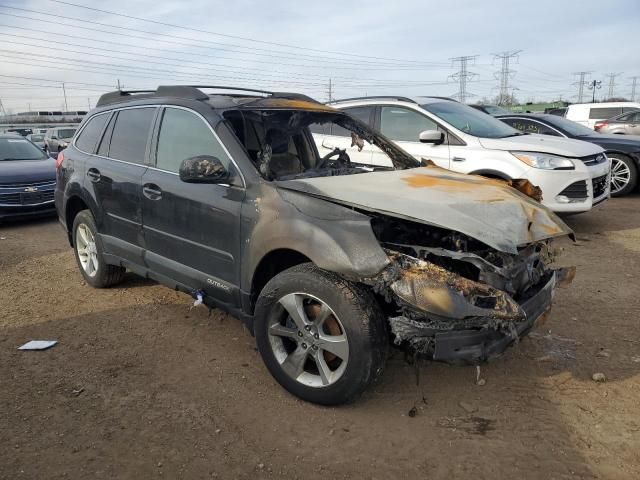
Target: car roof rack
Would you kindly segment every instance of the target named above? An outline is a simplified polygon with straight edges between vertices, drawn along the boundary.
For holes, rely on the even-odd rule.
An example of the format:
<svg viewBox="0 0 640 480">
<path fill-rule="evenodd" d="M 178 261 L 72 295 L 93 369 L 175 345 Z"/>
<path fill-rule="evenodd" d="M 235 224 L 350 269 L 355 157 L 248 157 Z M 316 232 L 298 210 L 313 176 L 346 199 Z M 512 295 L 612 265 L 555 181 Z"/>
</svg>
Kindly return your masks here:
<svg viewBox="0 0 640 480">
<path fill-rule="evenodd" d="M 336 100 L 331 101 L 326 103 L 329 105 L 331 104 L 338 103 L 355 100 L 378 99 L 389 99 L 408 102 L 413 103 L 417 103 L 415 100 L 408 97 L 391 95 L 382 95 L 378 96 L 372 96 L 354 97 Z"/>
<path fill-rule="evenodd" d="M 231 91 L 255 93 L 266 95 L 276 98 L 280 98 L 318 102 L 310 97 L 301 94 L 286 92 L 273 92 L 264 90 L 240 87 L 213 85 L 167 85 L 160 86 L 155 90 L 119 90 L 103 94 L 98 101 L 96 105 L 98 107 L 123 101 L 135 94 L 147 94 L 140 98 L 165 97 L 171 97 L 196 100 L 207 100 L 211 97 L 205 93 L 200 89 L 230 90 Z"/>
</svg>

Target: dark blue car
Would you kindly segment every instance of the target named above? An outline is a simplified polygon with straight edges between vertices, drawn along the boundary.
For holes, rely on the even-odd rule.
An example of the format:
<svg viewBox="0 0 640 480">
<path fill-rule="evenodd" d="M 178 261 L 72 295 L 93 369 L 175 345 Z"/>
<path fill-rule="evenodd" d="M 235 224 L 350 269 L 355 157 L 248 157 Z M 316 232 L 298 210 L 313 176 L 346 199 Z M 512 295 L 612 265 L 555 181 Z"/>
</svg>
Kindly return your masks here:
<svg viewBox="0 0 640 480">
<path fill-rule="evenodd" d="M 51 214 L 55 212 L 54 197 L 56 178 L 56 160 L 51 158 L 35 145 L 23 137 L 13 134 L 0 134 L 0 221 L 10 218 Z"/>
</svg>

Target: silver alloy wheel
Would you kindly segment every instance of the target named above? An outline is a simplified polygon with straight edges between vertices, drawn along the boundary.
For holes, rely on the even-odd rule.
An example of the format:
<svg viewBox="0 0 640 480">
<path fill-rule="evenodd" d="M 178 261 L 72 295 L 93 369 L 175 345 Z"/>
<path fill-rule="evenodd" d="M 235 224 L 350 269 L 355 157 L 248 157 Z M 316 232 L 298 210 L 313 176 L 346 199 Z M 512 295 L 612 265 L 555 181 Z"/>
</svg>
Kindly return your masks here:
<svg viewBox="0 0 640 480">
<path fill-rule="evenodd" d="M 314 387 L 326 387 L 336 382 L 344 374 L 349 356 L 349 344 L 343 325 L 330 307 L 320 299 L 305 293 L 291 293 L 281 298 L 278 302 L 283 311 L 273 317 L 268 327 L 269 342 L 276 359 L 285 372 L 293 379 L 307 386 Z"/>
<path fill-rule="evenodd" d="M 94 277 L 97 273 L 98 267 L 97 249 L 94 235 L 86 224 L 82 223 L 77 227 L 76 240 L 76 249 L 80 263 L 86 274 L 90 277 Z"/>
<path fill-rule="evenodd" d="M 631 179 L 631 171 L 629 167 L 624 162 L 619 159 L 615 157 L 611 157 L 611 193 L 613 194 L 617 193 L 622 190 L 627 186 Z"/>
</svg>

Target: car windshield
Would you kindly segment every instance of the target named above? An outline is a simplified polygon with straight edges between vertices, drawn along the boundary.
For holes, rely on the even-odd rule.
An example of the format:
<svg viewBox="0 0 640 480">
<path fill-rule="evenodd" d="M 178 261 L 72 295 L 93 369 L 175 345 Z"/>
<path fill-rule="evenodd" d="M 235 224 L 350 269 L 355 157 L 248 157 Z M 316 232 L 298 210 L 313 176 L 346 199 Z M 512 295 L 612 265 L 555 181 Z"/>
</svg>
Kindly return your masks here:
<svg viewBox="0 0 640 480">
<path fill-rule="evenodd" d="M 431 113 L 461 131 L 470 135 L 483 138 L 504 138 L 522 135 L 524 134 L 487 114 L 466 105 L 457 102 L 449 101 L 437 102 L 422 105 L 422 108 Z"/>
<path fill-rule="evenodd" d="M 486 112 L 492 115 L 499 115 L 508 114 L 512 113 L 510 111 L 498 106 L 490 105 L 484 105 L 484 110 L 485 108 Z"/>
<path fill-rule="evenodd" d="M 301 178 L 358 174 L 379 170 L 401 169 L 417 167 L 421 164 L 409 154 L 363 123 L 343 113 L 329 110 L 311 111 L 283 110 L 256 110 L 230 111 L 224 115 L 260 175 L 267 180 L 287 180 Z"/>
<path fill-rule="evenodd" d="M 58 130 L 58 138 L 61 139 L 65 139 L 72 138 L 76 131 L 76 129 L 62 129 Z"/>
<path fill-rule="evenodd" d="M 597 132 L 589 128 L 575 122 L 562 117 L 557 116 L 553 115 L 551 115 L 544 117 L 545 121 L 553 126 L 554 126 L 563 130 L 572 136 L 592 136 L 597 135 Z"/>
<path fill-rule="evenodd" d="M 27 140 L 22 138 L 17 137 L 15 138 L 0 138 L 0 161 L 21 160 L 37 160 L 47 158 L 47 156 L 37 147 Z"/>
</svg>

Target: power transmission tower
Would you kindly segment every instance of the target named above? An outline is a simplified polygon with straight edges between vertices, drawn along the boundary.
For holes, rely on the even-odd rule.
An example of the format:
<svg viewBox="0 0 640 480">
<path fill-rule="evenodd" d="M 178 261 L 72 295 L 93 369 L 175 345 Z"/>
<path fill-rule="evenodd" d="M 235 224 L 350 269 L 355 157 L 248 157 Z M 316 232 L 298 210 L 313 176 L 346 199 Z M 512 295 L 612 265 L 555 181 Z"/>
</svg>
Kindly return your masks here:
<svg viewBox="0 0 640 480">
<path fill-rule="evenodd" d="M 471 81 L 478 74 L 468 71 L 467 66 L 469 61 L 475 62 L 477 55 L 472 56 L 462 56 L 449 59 L 454 63 L 460 63 L 460 68 L 458 72 L 451 75 L 449 78 L 459 82 L 459 91 L 454 95 L 460 102 L 465 103 L 467 96 L 472 96 L 473 94 L 467 92 L 467 82 Z"/>
<path fill-rule="evenodd" d="M 593 72 L 587 71 L 580 72 L 575 72 L 574 75 L 579 75 L 579 80 L 572 85 L 578 85 L 578 97 L 577 102 L 582 103 L 584 99 L 584 87 L 589 84 L 586 80 L 586 76 L 591 74 Z"/>
<path fill-rule="evenodd" d="M 611 73 L 606 75 L 609 79 L 609 83 L 608 98 L 613 98 L 614 96 L 614 89 L 616 85 L 615 83 L 615 79 L 616 77 L 621 75 L 623 73 L 619 72 L 621 73 Z"/>
<path fill-rule="evenodd" d="M 515 51 L 507 51 L 500 53 L 494 55 L 494 59 L 501 59 L 501 68 L 500 72 L 496 72 L 496 78 L 500 80 L 498 102 L 499 105 L 510 104 L 513 102 L 509 92 L 509 81 L 517 71 L 515 71 L 510 69 L 510 62 L 512 58 L 516 59 L 522 50 Z"/>
<path fill-rule="evenodd" d="M 333 100 L 333 87 L 332 80 L 330 77 L 329 81 L 327 95 L 328 93 L 328 102 L 332 102 Z"/>
<path fill-rule="evenodd" d="M 640 77 L 636 76 L 632 77 L 629 78 L 632 80 L 631 88 L 632 86 L 631 95 L 631 101 L 635 101 L 636 95 L 636 93 L 637 81 Z"/>
</svg>

